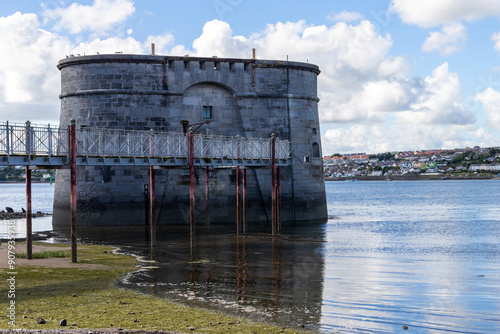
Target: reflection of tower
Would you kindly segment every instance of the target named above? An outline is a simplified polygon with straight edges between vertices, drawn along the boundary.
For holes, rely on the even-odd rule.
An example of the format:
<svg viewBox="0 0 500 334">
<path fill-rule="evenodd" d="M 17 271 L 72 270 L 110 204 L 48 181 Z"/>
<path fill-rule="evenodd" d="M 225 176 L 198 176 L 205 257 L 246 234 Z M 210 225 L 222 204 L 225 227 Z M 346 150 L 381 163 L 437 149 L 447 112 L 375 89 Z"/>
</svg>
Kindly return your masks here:
<svg viewBox="0 0 500 334">
<path fill-rule="evenodd" d="M 81 127 L 96 128 L 114 128 L 128 130 L 153 130 L 157 132 L 182 132 L 181 119 L 192 123 L 211 121 L 197 132 L 215 135 L 267 138 L 273 133 L 279 138 L 292 142 L 293 164 L 283 169 L 283 222 L 295 219 L 299 221 L 326 220 L 327 214 L 321 155 L 317 90 L 318 67 L 313 64 L 252 59 L 193 58 L 147 55 L 119 55 L 87 56 L 64 59 L 59 62 L 62 85 L 60 127 L 68 126 L 70 119 L 75 119 L 79 132 Z M 149 182 L 147 167 L 80 166 L 77 173 L 78 193 L 78 225 L 139 225 L 144 221 L 144 184 Z M 166 184 L 156 195 L 159 224 L 181 224 L 186 221 L 178 208 L 189 203 L 186 169 L 155 170 L 156 184 Z M 270 172 L 266 169 L 250 169 L 248 175 L 248 222 L 265 221 L 270 218 Z M 234 184 L 234 176 L 230 170 L 218 170 L 211 195 L 210 219 L 215 223 L 233 223 L 235 215 L 235 194 L 230 190 Z M 66 225 L 69 215 L 69 174 L 64 170 L 58 170 L 54 202 L 54 226 Z M 199 209 L 203 207 L 204 188 L 197 183 L 196 194 Z M 205 214 L 202 208 L 197 216 Z"/>
<path fill-rule="evenodd" d="M 206 267 L 206 277 L 205 282 L 206 292 L 205 297 L 208 298 L 211 296 L 211 284 L 212 280 L 211 267 L 212 266 L 208 265 Z M 206 231 L 206 259 L 210 264 L 211 258 L 210 254 L 211 246 L 210 231 L 208 228 Z"/>
<path fill-rule="evenodd" d="M 155 246 L 151 243 L 150 244 L 150 258 L 151 268 L 149 268 L 151 275 L 150 289 L 150 293 L 152 297 L 156 297 L 157 295 L 157 285 L 158 279 L 157 274 L 156 259 L 157 253 L 156 255 L 157 250 Z"/>
<path fill-rule="evenodd" d="M 247 255 L 248 257 L 247 246 L 247 237 L 236 237 L 236 245 L 237 249 L 236 254 L 236 289 L 237 301 L 240 302 L 245 303 L 246 299 L 248 279 L 248 262 Z"/>
</svg>

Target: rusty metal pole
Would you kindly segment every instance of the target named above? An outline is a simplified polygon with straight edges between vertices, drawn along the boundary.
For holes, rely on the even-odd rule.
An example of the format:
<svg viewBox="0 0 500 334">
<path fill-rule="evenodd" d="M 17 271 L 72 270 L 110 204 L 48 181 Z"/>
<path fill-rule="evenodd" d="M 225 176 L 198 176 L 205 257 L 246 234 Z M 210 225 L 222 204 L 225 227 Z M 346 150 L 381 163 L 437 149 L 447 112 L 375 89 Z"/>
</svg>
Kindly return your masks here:
<svg viewBox="0 0 500 334">
<path fill-rule="evenodd" d="M 27 205 L 26 212 L 26 235 L 27 259 L 32 259 L 32 208 L 31 175 L 31 170 L 29 164 L 26 167 L 26 207 Z"/>
<path fill-rule="evenodd" d="M 156 246 L 156 231 L 155 210 L 155 182 L 154 167 L 150 165 L 149 169 L 150 179 L 150 184 L 149 188 L 150 188 L 149 194 L 150 192 L 150 201 L 149 199 L 150 205 L 150 238 L 151 246 Z"/>
<path fill-rule="evenodd" d="M 206 217 L 206 225 L 209 225 L 210 221 L 209 206 L 209 168 L 207 165 L 205 168 L 205 189 L 206 201 L 205 205 Z"/>
<path fill-rule="evenodd" d="M 242 207 L 242 213 L 243 223 L 242 221 L 243 227 L 243 235 L 246 235 L 247 233 L 247 227 L 246 200 L 247 196 L 246 179 L 246 169 L 242 169 L 242 179 L 243 195 L 242 202 L 243 200 Z"/>
<path fill-rule="evenodd" d="M 194 137 L 193 130 L 194 129 L 190 128 L 188 137 L 189 141 L 188 149 L 189 153 L 189 158 L 190 180 L 190 243 L 192 249 L 195 243 L 195 191 L 194 187 L 195 185 L 194 162 Z"/>
<path fill-rule="evenodd" d="M 272 176 L 271 180 L 272 184 L 272 235 L 275 236 L 277 231 L 276 230 L 276 176 L 275 147 L 275 136 L 276 135 L 272 134 L 271 139 L 271 172 Z"/>
<path fill-rule="evenodd" d="M 150 237 L 151 247 L 156 247 L 156 231 L 155 208 L 155 181 L 154 168 L 151 164 L 149 168 L 150 180 Z M 149 137 L 150 143 L 149 153 L 150 161 L 154 153 L 154 132 L 151 128 L 150 133 L 150 139 Z"/>
<path fill-rule="evenodd" d="M 277 192 L 276 196 L 277 198 L 276 202 L 277 209 L 276 207 L 277 225 L 277 233 L 281 235 L 281 168 L 279 165 L 277 168 Z"/>
<path fill-rule="evenodd" d="M 77 208 L 76 201 L 76 136 L 76 125 L 75 120 L 71 120 L 71 123 L 69 128 L 70 146 L 70 186 L 71 216 L 71 244 L 72 262 L 77 263 L 77 242 L 76 244 L 77 236 L 76 213 Z"/>
<path fill-rule="evenodd" d="M 25 169 L 26 173 L 26 204 L 27 208 L 26 215 L 26 231 L 27 253 L 27 259 L 32 259 L 32 227 L 31 204 L 31 172 L 29 164 L 31 160 L 31 154 L 32 144 L 31 140 L 32 138 L 31 134 L 30 121 L 26 121 L 25 126 L 26 148 L 26 152 L 28 159 L 28 164 Z M 7 126 L 8 129 L 8 123 Z"/>
<path fill-rule="evenodd" d="M 235 179 L 236 185 L 236 222 L 237 232 L 237 236 L 240 236 L 241 233 L 240 228 L 240 191 L 239 172 L 239 166 L 237 166 L 236 169 L 236 175 Z"/>
</svg>

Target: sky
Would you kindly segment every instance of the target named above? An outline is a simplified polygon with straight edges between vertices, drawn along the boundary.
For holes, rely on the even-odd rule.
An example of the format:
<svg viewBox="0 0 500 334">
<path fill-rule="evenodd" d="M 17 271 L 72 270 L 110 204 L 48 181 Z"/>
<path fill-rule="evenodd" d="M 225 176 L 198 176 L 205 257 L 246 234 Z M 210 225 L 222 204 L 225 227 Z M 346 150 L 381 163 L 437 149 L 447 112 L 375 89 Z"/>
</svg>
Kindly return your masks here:
<svg viewBox="0 0 500 334">
<path fill-rule="evenodd" d="M 100 0 L 76 1 L 56 0 L 40 1 L 24 0 L 20 1 L 2 1 L 0 5 L 0 121 L 24 123 L 27 119 L 36 124 L 58 124 L 60 108 L 60 74 L 55 65 L 68 54 L 116 53 L 149 54 L 151 42 L 156 44 L 156 54 L 251 58 L 251 48 L 257 48 L 257 58 L 310 62 L 319 66 L 318 91 L 323 155 L 360 152 L 375 153 L 394 151 L 500 146 L 500 0 L 337 0 L 333 1 L 265 0 Z"/>
</svg>

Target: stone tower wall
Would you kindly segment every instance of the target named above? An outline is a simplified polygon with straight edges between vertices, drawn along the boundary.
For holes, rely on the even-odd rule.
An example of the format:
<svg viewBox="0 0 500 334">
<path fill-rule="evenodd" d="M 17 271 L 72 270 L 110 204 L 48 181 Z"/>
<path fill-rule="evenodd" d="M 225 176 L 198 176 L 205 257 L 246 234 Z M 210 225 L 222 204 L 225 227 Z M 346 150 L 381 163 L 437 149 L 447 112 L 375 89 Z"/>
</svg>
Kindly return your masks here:
<svg viewBox="0 0 500 334">
<path fill-rule="evenodd" d="M 58 64 L 62 80 L 60 126 L 66 126 L 74 118 L 78 127 L 109 128 L 182 132 L 181 119 L 195 123 L 207 120 L 203 116 L 203 106 L 212 106 L 211 123 L 202 126 L 197 132 L 219 135 L 269 138 L 273 132 L 278 138 L 291 140 L 294 158 L 292 166 L 283 168 L 282 189 L 282 220 L 287 221 L 311 221 L 326 220 L 327 214 L 321 155 L 321 146 L 318 115 L 317 81 L 318 67 L 312 64 L 249 59 L 194 58 L 135 55 L 98 55 L 63 59 Z M 78 206 L 78 220 L 80 225 L 141 225 L 145 223 L 145 208 L 144 185 L 149 183 L 148 168 L 92 166 L 78 168 L 77 178 Z M 189 222 L 189 173 L 187 169 L 155 170 L 158 224 L 183 224 Z M 235 221 L 235 185 L 234 170 L 218 169 L 210 173 L 210 222 L 230 223 Z M 251 169 L 247 172 L 248 196 L 248 221 L 265 221 L 270 219 L 271 174 L 269 168 Z M 69 171 L 59 170 L 57 176 L 54 204 L 54 225 L 67 225 L 69 214 Z M 203 224 L 205 215 L 204 189 L 205 173 L 201 169 L 196 171 L 196 194 L 197 220 Z"/>
</svg>

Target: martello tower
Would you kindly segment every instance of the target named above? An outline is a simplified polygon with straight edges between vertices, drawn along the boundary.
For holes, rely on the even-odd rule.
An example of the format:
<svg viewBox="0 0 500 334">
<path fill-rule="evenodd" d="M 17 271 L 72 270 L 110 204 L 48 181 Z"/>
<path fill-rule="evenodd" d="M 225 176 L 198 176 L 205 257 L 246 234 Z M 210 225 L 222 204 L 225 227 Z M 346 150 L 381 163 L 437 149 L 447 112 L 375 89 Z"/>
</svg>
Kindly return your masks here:
<svg viewBox="0 0 500 334">
<path fill-rule="evenodd" d="M 291 142 L 292 154 L 291 165 L 282 169 L 282 221 L 325 221 L 327 216 L 318 114 L 317 76 L 320 72 L 316 65 L 295 62 L 249 59 L 210 58 L 115 54 L 74 57 L 61 60 L 58 65 L 62 78 L 60 127 L 67 126 L 74 118 L 78 127 L 111 128 L 183 133 L 182 120 L 191 124 L 209 121 L 196 131 L 202 133 L 232 136 L 269 138 L 272 133 Z M 144 185 L 149 182 L 148 169 L 136 167 L 91 166 L 77 168 L 78 198 L 78 225 L 144 225 Z M 163 169 L 156 172 L 156 196 L 158 224 L 183 224 L 189 221 L 189 172 L 183 169 Z M 234 223 L 235 213 L 234 171 L 218 169 L 210 172 L 210 221 L 214 223 Z M 248 201 L 248 221 L 270 221 L 271 176 L 268 169 L 249 169 L 247 173 Z M 67 225 L 69 214 L 69 170 L 58 170 L 54 202 L 54 225 Z M 204 174 L 200 171 L 197 177 L 197 216 L 204 217 Z"/>
</svg>

